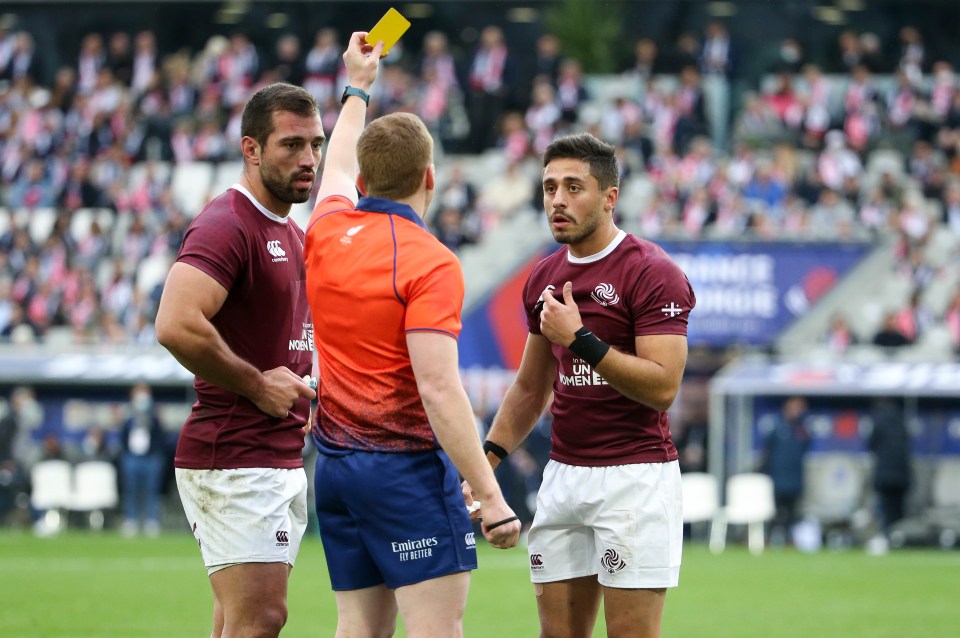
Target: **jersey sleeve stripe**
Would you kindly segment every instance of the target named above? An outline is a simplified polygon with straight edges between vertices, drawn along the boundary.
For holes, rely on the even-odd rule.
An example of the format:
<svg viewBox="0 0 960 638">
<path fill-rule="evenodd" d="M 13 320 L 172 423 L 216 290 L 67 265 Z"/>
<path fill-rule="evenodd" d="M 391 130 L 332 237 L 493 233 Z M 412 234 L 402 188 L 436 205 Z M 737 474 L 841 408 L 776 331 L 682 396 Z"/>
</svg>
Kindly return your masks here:
<svg viewBox="0 0 960 638">
<path fill-rule="evenodd" d="M 405 330 L 406 333 L 421 332 L 430 332 L 442 334 L 447 335 L 451 337 L 455 340 L 458 340 L 458 336 L 454 333 L 445 330 L 433 328 L 409 328 Z"/>
</svg>

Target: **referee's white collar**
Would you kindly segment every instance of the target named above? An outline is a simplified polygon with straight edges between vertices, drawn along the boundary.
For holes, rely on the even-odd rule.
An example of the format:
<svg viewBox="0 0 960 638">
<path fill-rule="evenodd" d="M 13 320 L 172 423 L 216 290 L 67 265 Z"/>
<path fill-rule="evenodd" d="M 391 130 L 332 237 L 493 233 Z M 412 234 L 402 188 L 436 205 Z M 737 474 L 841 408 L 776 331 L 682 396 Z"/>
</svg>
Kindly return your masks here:
<svg viewBox="0 0 960 638">
<path fill-rule="evenodd" d="M 567 254 L 569 263 L 578 264 L 586 264 L 598 261 L 610 254 L 623 240 L 626 236 L 626 232 L 620 229 L 614 238 L 604 249 L 597 253 L 584 257 L 576 257 L 568 250 Z"/>
<path fill-rule="evenodd" d="M 275 214 L 270 211 L 265 207 L 244 187 L 239 183 L 234 183 L 231 187 L 246 196 L 254 205 L 259 211 L 269 219 L 276 222 L 286 224 L 288 221 L 288 216 L 282 217 Z"/>
</svg>

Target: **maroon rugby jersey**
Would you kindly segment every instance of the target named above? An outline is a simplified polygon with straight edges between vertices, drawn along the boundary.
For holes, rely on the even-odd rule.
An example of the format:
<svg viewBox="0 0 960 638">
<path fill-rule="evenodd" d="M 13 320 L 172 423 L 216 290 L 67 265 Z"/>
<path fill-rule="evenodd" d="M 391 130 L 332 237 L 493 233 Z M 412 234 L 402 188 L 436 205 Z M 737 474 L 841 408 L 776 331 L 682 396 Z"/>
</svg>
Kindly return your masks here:
<svg viewBox="0 0 960 638">
<path fill-rule="evenodd" d="M 686 334 L 689 314 L 695 303 L 694 293 L 685 275 L 659 246 L 621 231 L 610 245 L 598 254 L 584 258 L 573 257 L 565 246 L 539 263 L 532 272 L 524 288 L 523 297 L 530 333 L 540 335 L 538 302 L 545 288 L 552 287 L 556 298 L 562 302 L 562 289 L 567 280 L 573 283 L 572 293 L 585 326 L 599 338 L 622 352 L 635 355 L 635 335 Z M 611 387 L 585 362 L 565 347 L 551 344 L 558 367 L 554 385 L 552 440 L 551 458 L 566 464 L 582 466 L 603 466 L 676 460 L 678 455 L 670 433 L 667 413 L 661 412 L 627 398 Z"/>
<path fill-rule="evenodd" d="M 232 351 L 262 372 L 284 365 L 301 377 L 312 371 L 313 327 L 304 289 L 305 271 L 302 250 L 304 233 L 292 219 L 277 217 L 261 206 L 242 186 L 236 185 L 209 203 L 189 227 L 177 260 L 202 270 L 229 291 L 226 301 L 211 321 Z M 198 397 L 180 435 L 175 458 L 175 467 L 193 469 L 221 469 L 255 467 L 286 468 L 302 467 L 303 427 L 308 418 L 309 400 L 301 397 L 286 418 L 273 418 L 262 412 L 247 398 L 228 391 L 197 377 L 194 384 Z"/>
</svg>

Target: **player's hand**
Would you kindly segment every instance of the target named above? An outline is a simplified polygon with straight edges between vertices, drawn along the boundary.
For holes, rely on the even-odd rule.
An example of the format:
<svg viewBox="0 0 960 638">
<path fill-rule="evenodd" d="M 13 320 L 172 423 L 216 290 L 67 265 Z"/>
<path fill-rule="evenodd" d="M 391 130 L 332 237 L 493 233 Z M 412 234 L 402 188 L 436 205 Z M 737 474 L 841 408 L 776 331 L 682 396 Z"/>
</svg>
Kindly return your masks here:
<svg viewBox="0 0 960 638">
<path fill-rule="evenodd" d="M 481 503 L 475 499 L 472 488 L 467 481 L 463 481 L 461 485 L 461 489 L 466 507 L 470 516 L 471 522 L 475 523 L 481 519 L 480 507 Z"/>
<path fill-rule="evenodd" d="M 368 32 L 354 32 L 343 55 L 343 59 L 347 75 L 349 85 L 366 91 L 371 87 L 377 76 L 380 60 L 380 54 L 384 44 L 380 41 L 375 45 L 368 45 L 365 39 Z"/>
<path fill-rule="evenodd" d="M 501 496 L 489 502 L 485 502 L 480 510 L 481 518 L 481 529 L 486 540 L 495 548 L 506 549 L 518 545 L 521 528 L 521 524 L 512 509 L 508 506 Z M 497 523 L 513 518 L 508 522 L 498 525 Z M 487 526 L 495 526 L 492 530 Z"/>
<path fill-rule="evenodd" d="M 285 366 L 279 367 L 263 372 L 263 382 L 258 396 L 250 398 L 260 410 L 272 417 L 284 418 L 288 415 L 290 410 L 300 398 L 314 399 L 316 394 L 302 378 Z"/>
<path fill-rule="evenodd" d="M 572 292 L 572 283 L 568 281 L 564 285 L 562 291 L 563 301 L 562 303 L 554 297 L 552 291 L 548 289 L 543 292 L 543 306 L 540 316 L 540 327 L 542 334 L 555 344 L 567 347 L 575 341 L 575 334 L 583 325 L 579 310 L 573 299 Z"/>
</svg>

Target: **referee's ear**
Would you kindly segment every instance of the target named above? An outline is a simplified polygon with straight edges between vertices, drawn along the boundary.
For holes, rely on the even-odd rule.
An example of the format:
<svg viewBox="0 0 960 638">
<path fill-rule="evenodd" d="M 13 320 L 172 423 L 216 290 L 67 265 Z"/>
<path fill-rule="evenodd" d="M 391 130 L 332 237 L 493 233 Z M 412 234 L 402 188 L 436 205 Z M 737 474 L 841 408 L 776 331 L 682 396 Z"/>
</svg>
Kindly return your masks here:
<svg viewBox="0 0 960 638">
<path fill-rule="evenodd" d="M 435 188 L 435 169 L 432 163 L 426 167 L 424 179 L 424 184 L 427 191 L 433 191 Z"/>
</svg>

